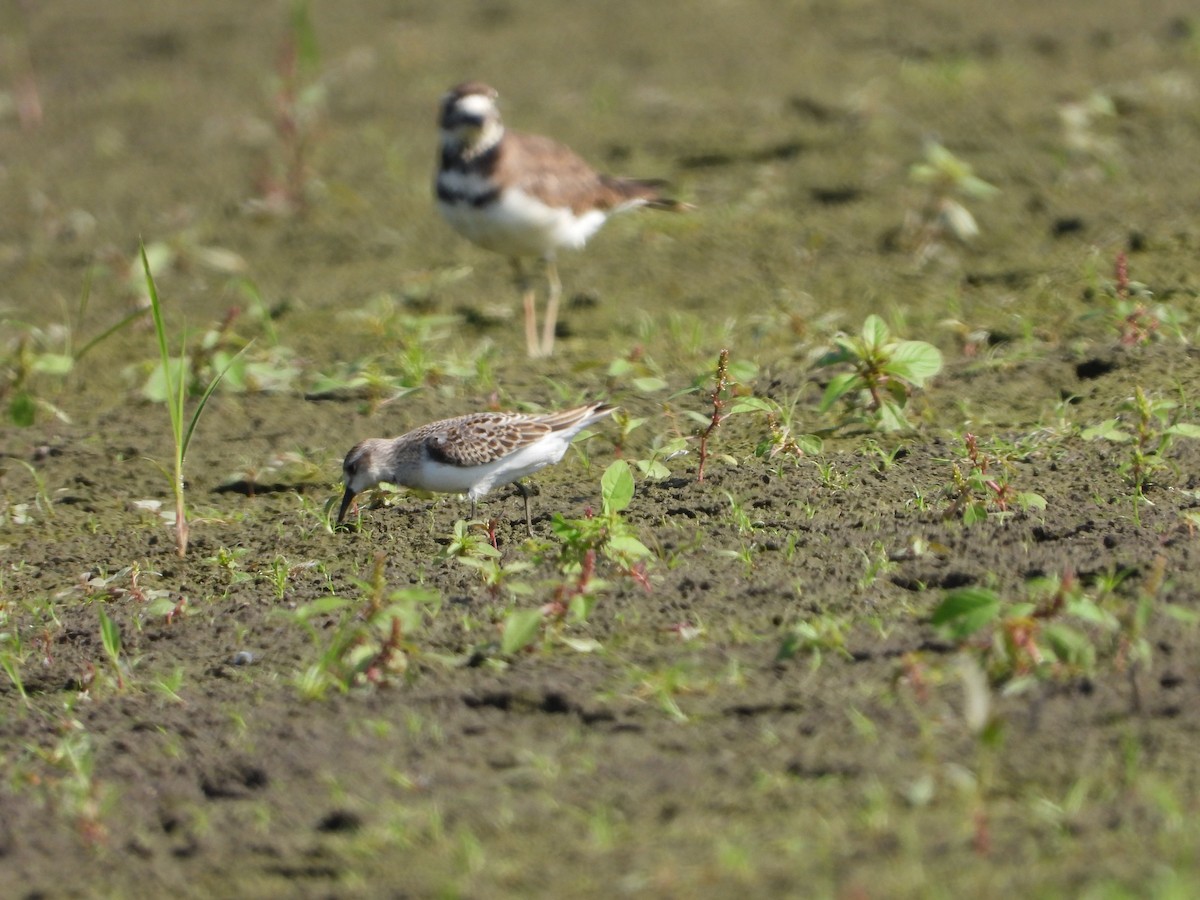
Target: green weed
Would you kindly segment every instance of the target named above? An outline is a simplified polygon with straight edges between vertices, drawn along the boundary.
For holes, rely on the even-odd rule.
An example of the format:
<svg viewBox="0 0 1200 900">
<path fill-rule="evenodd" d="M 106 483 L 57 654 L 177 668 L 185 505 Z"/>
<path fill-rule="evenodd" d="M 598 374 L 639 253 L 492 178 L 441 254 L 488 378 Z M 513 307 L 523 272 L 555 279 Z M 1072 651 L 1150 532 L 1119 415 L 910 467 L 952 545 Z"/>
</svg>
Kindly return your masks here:
<svg viewBox="0 0 1200 900">
<path fill-rule="evenodd" d="M 296 685 L 304 699 L 321 699 L 331 687 L 344 692 L 358 685 L 382 685 L 397 677 L 411 674 L 411 663 L 422 651 L 414 637 L 440 613 L 442 600 L 437 592 L 421 587 L 412 587 L 388 590 L 384 577 L 386 555 L 380 552 L 375 558 L 371 581 L 355 581 L 361 594 L 357 599 L 328 596 L 282 614 L 305 629 L 318 650 L 318 659 L 296 677 Z"/>
<path fill-rule="evenodd" d="M 904 413 L 911 391 L 920 388 L 942 369 L 942 354 L 932 345 L 922 341 L 894 340 L 887 326 L 878 315 L 867 316 L 859 335 L 835 337 L 836 348 L 817 361 L 818 366 L 849 366 L 851 371 L 836 375 L 829 381 L 818 408 L 824 413 L 841 400 L 849 405 L 851 412 L 841 425 L 865 421 L 881 431 L 895 431 L 910 427 Z"/>
<path fill-rule="evenodd" d="M 150 301 L 155 330 L 159 345 L 163 379 L 165 388 L 164 399 L 168 410 L 174 444 L 173 468 L 169 474 L 175 502 L 175 527 L 177 556 L 186 557 L 189 535 L 185 495 L 184 466 L 187 451 L 200 417 L 209 399 L 221 381 L 232 360 L 208 382 L 189 421 L 185 425 L 184 416 L 186 381 L 183 373 L 170 356 L 161 305 L 144 244 L 140 248 L 142 265 Z M 182 342 L 186 345 L 186 331 Z"/>
<path fill-rule="evenodd" d="M 1140 505 L 1150 503 L 1146 496 L 1147 489 L 1155 485 L 1160 474 L 1175 468 L 1168 455 L 1177 438 L 1200 438 L 1200 425 L 1179 421 L 1187 408 L 1179 403 L 1165 398 L 1151 398 L 1138 386 L 1133 397 L 1120 404 L 1120 411 L 1123 415 L 1083 430 L 1082 437 L 1086 440 L 1104 440 L 1129 446 L 1129 452 L 1118 468 L 1133 488 L 1132 500 L 1134 521 L 1140 526 Z"/>
</svg>

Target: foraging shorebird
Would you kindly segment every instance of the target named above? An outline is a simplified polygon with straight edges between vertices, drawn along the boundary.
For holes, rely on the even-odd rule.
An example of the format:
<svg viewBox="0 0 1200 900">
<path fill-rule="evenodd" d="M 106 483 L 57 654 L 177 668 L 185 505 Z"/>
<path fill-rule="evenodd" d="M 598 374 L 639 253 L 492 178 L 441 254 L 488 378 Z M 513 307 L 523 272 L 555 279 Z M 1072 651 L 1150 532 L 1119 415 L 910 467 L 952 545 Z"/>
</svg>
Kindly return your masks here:
<svg viewBox="0 0 1200 900">
<path fill-rule="evenodd" d="M 366 439 L 348 451 L 343 464 L 344 493 L 336 523 L 341 524 L 355 496 L 383 482 L 436 492 L 466 493 L 471 502 L 471 517 L 475 516 L 477 501 L 494 487 L 515 481 L 524 498 L 527 529 L 533 535 L 528 492 L 518 480 L 562 459 L 573 438 L 587 426 L 608 416 L 617 408 L 600 402 L 554 413 L 538 414 L 487 412 L 468 414 L 427 424 L 393 439 Z"/>
<path fill-rule="evenodd" d="M 691 207 L 661 195 L 658 182 L 614 177 L 598 173 L 567 147 L 549 138 L 505 130 L 497 105 L 497 91 L 485 84 L 469 81 L 450 90 L 442 101 L 440 116 L 441 153 L 434 187 L 439 210 L 453 228 L 476 245 L 510 257 L 523 298 L 527 347 L 530 357 L 552 354 L 561 288 L 555 261 L 556 251 L 565 248 L 581 249 L 611 214 L 640 206 L 677 211 Z M 531 256 L 544 260 L 549 293 L 540 341 L 537 330 L 534 291 L 524 265 Z"/>
</svg>

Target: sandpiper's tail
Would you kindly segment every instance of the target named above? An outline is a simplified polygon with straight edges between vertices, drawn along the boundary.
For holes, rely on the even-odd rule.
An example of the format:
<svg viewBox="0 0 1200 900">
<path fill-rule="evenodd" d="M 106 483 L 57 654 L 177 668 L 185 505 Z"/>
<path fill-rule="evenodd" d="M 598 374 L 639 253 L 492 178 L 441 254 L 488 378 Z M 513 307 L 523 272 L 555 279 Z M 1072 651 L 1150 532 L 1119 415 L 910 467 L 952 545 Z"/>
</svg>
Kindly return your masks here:
<svg viewBox="0 0 1200 900">
<path fill-rule="evenodd" d="M 572 429 L 579 430 L 606 417 L 616 410 L 617 406 L 601 402 L 597 402 L 567 410 L 548 414 L 541 418 L 542 423 L 550 427 L 551 431 L 558 431 Z"/>
</svg>

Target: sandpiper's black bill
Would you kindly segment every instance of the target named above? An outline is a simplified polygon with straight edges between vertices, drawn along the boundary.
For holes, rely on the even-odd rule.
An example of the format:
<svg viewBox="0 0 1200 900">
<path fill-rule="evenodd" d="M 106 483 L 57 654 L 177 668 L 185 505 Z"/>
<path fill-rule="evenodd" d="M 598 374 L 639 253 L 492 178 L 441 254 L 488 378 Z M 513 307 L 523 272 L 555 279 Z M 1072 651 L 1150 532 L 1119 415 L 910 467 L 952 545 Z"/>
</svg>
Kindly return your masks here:
<svg viewBox="0 0 1200 900">
<path fill-rule="evenodd" d="M 348 509 L 356 495 L 348 487 L 343 496 L 336 522 L 337 525 L 341 525 Z"/>
</svg>

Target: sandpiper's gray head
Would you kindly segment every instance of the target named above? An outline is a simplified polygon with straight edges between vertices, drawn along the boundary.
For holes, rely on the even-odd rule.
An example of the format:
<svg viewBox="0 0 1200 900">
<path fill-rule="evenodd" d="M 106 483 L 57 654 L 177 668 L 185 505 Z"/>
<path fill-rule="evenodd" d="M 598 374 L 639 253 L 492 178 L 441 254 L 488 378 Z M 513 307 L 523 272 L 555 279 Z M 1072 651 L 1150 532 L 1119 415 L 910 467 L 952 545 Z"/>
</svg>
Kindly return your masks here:
<svg viewBox="0 0 1200 900">
<path fill-rule="evenodd" d="M 337 524 L 341 524 L 352 501 L 361 492 L 379 483 L 380 479 L 376 473 L 372 450 L 374 443 L 373 439 L 359 443 L 348 452 L 343 463 L 343 479 L 345 490 L 337 518 Z"/>
</svg>

